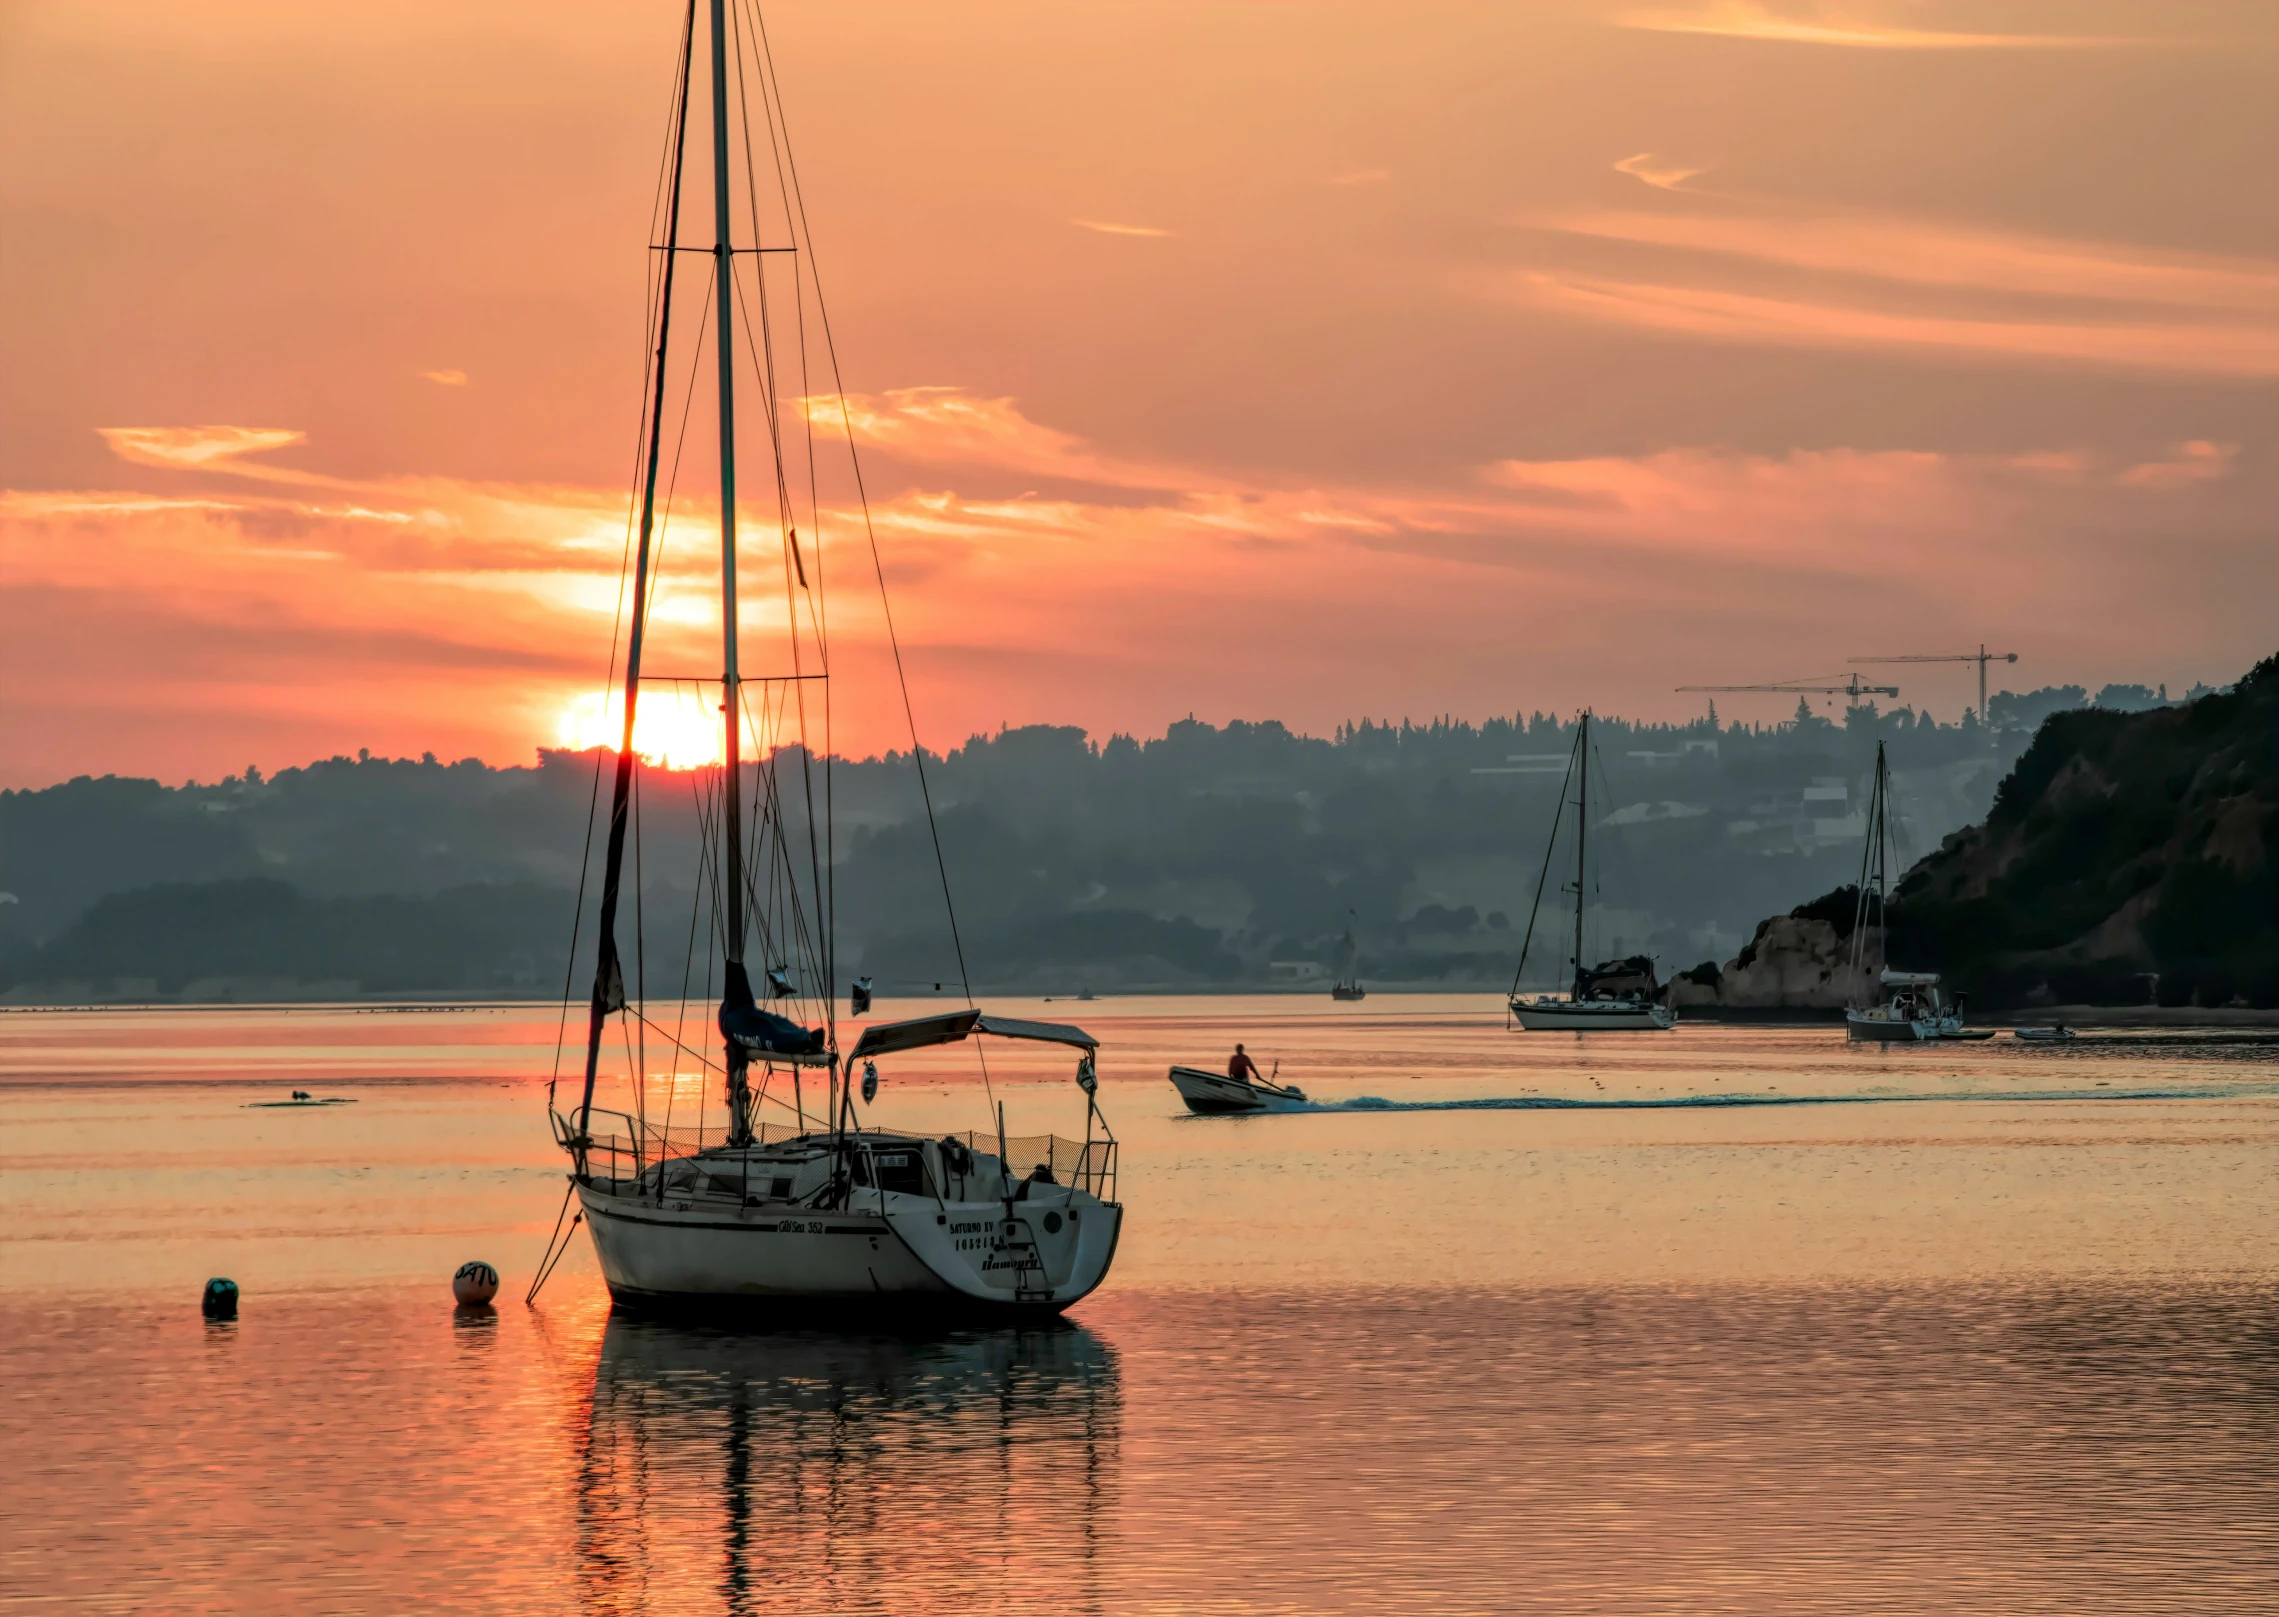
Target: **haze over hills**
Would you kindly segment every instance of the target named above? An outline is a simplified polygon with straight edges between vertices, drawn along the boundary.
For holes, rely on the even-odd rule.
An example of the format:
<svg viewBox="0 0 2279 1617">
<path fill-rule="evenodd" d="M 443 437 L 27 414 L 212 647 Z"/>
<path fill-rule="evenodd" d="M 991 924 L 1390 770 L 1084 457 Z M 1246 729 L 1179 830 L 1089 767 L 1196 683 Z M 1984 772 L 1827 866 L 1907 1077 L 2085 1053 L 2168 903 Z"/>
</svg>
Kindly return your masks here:
<svg viewBox="0 0 2279 1617">
<path fill-rule="evenodd" d="M 1348 724 L 1329 740 L 1297 736 L 1278 724 L 1178 722 L 1151 742 L 1038 726 L 974 738 L 927 767 L 974 987 L 1043 991 L 1309 983 L 1332 964 L 1350 915 L 1361 936 L 1363 976 L 1380 984 L 1503 986 L 1514 972 L 1574 725 L 1538 714 L 1484 723 Z M 552 991 L 578 972 L 567 957 L 598 755 L 548 751 L 529 769 L 364 757 L 180 788 L 107 777 L 0 796 L 0 986 L 15 998 Z M 1594 724 L 1593 846 L 1604 911 L 1592 920 L 1594 948 L 1655 953 L 1666 969 L 1733 950 L 1762 917 L 1856 872 L 1865 784 L 1879 737 L 1894 758 L 1896 821 L 1910 857 L 1982 815 L 2042 715 L 2080 704 L 2086 692 L 2064 688 L 1994 698 L 1995 730 L 1858 706 L 1836 723 L 1806 708 L 1781 726 Z M 840 930 L 840 976 L 872 975 L 885 992 L 927 991 L 958 972 L 910 756 L 823 763 L 789 750 L 772 764 L 792 865 L 806 859 L 806 802 L 832 802 L 836 826 L 794 880 L 828 869 Z M 704 985 L 711 948 L 692 912 L 709 773 L 642 769 L 639 964 L 651 993 Z M 2115 708 L 2157 703 L 2165 693 L 2111 686 L 2100 696 Z M 590 960 L 592 884 L 579 934 Z M 620 933 L 635 955 L 633 904 Z M 1543 924 L 1565 903 L 1552 883 Z"/>
</svg>

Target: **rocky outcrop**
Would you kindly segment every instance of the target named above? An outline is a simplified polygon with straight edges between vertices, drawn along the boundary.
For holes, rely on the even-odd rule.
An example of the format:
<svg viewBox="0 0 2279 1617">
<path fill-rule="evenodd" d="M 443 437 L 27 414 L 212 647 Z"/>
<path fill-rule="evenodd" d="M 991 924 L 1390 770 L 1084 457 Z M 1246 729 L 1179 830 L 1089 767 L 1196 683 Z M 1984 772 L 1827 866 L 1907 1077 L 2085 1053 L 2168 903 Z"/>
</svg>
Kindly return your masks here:
<svg viewBox="0 0 2279 1617">
<path fill-rule="evenodd" d="M 1834 1009 L 1845 1005 L 1851 977 L 1851 912 L 1846 906 L 1840 922 L 1830 918 L 1831 900 L 1841 898 L 1847 907 L 1853 892 L 1848 888 L 1789 914 L 1765 919 L 1737 956 L 1722 966 L 1708 961 L 1673 978 L 1669 997 L 1675 1006 L 1753 1009 Z M 1871 933 L 1866 952 L 1866 972 L 1875 973 L 1883 966 L 1880 939 Z"/>
</svg>

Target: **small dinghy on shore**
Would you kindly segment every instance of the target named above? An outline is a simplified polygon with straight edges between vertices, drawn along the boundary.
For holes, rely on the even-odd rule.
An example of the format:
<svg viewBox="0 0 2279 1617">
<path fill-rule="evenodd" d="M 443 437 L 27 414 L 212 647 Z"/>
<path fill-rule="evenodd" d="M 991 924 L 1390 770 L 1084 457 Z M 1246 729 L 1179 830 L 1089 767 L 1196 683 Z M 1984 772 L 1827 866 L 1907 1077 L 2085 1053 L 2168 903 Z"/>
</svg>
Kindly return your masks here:
<svg viewBox="0 0 2279 1617">
<path fill-rule="evenodd" d="M 1295 1110 L 1310 1104 L 1304 1093 L 1293 1086 L 1281 1086 L 1262 1080 L 1245 1079 L 1176 1064 L 1169 1069 L 1169 1079 L 1193 1113 L 1209 1115 Z"/>
<path fill-rule="evenodd" d="M 2047 1027 L 2021 1027 L 2014 1029 L 2013 1036 L 2016 1040 L 2031 1042 L 2049 1042 L 2070 1041 L 2077 1037 L 2075 1030 L 2062 1024 Z"/>
</svg>

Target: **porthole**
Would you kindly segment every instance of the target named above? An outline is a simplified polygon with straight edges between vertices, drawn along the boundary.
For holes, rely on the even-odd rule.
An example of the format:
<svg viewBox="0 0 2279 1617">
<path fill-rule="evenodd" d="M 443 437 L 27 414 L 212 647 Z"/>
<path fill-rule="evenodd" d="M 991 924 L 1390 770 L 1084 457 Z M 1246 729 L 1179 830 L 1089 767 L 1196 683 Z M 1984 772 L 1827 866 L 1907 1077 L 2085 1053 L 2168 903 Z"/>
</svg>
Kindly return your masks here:
<svg viewBox="0 0 2279 1617">
<path fill-rule="evenodd" d="M 1043 1221 L 1044 1227 L 1047 1232 L 1057 1234 L 1062 1227 L 1063 1221 L 1061 1215 L 1057 1212 L 1047 1212 Z"/>
</svg>

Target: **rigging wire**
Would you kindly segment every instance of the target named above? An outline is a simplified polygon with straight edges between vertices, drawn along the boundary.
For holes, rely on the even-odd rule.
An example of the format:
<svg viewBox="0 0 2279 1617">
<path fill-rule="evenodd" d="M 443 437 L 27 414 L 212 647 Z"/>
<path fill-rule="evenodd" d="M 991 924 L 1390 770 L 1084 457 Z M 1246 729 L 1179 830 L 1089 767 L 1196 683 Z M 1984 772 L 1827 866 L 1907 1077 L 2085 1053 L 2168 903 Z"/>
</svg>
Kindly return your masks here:
<svg viewBox="0 0 2279 1617">
<path fill-rule="evenodd" d="M 840 408 L 865 535 L 878 585 L 883 619 L 912 747 L 913 759 L 935 858 L 963 994 L 969 1007 L 974 1003 L 968 966 L 943 852 L 904 662 L 893 615 L 839 359 L 818 265 L 810 272 L 835 398 Z M 814 244 L 788 128 L 782 131 L 782 151 L 788 188 L 787 204 L 798 216 L 798 242 L 812 261 Z M 754 28 L 769 91 L 777 108 L 782 106 L 781 90 L 762 14 L 753 6 Z M 984 1050 L 975 1045 L 992 1107 L 995 1101 Z"/>
<path fill-rule="evenodd" d="M 577 940 L 582 930 L 583 899 L 590 873 L 604 748 L 597 747 L 577 890 L 548 1095 L 550 1113 L 554 1107 L 576 973 Z M 650 385 L 657 381 L 654 350 L 657 322 L 666 316 L 662 306 L 663 267 L 653 252 L 646 269 L 648 315 L 643 338 L 644 374 L 628 489 L 638 488 L 641 457 L 649 438 L 648 401 Z M 694 5 L 692 0 L 684 25 L 680 64 L 668 102 L 667 139 L 661 144 L 648 233 L 654 242 L 665 211 L 673 145 L 670 133 L 682 113 L 689 53 L 693 49 Z M 617 655 L 624 626 L 626 588 L 632 561 L 639 495 L 629 492 L 625 536 L 621 552 L 621 567 L 603 698 L 605 715 L 608 690 L 616 685 Z"/>
<path fill-rule="evenodd" d="M 771 310 L 766 292 L 764 251 L 753 255 L 766 369 L 762 383 L 769 410 L 770 439 L 777 484 L 779 513 L 790 568 L 806 601 L 827 703 L 830 689 L 826 604 L 819 586 L 822 565 L 819 520 L 810 524 L 817 549 L 817 587 L 810 588 L 799 548 L 794 507 L 785 468 Z M 806 813 L 810 891 L 819 913 L 824 905 L 823 855 L 816 834 L 812 747 L 809 743 L 805 686 L 793 693 L 799 709 L 802 790 Z M 761 245 L 756 173 L 751 144 L 750 94 L 744 76 L 744 4 L 736 8 L 736 51 L 739 97 L 745 113 L 742 129 L 746 161 L 746 188 L 755 248 Z M 788 131 L 769 95 L 769 77 L 762 76 L 760 99 L 781 198 L 784 194 L 784 158 Z M 831 1045 L 836 1048 L 836 982 L 830 959 L 823 963 L 823 1013 Z M 802 672 L 797 633 L 797 598 L 791 594 L 792 577 L 786 577 L 787 621 L 795 674 Z M 795 315 L 799 322 L 803 418 L 807 416 L 804 308 L 795 295 Z M 792 233 L 795 288 L 799 253 L 796 233 Z M 809 421 L 809 438 L 812 512 L 812 425 Z M 825 930 L 826 950 L 836 947 L 832 932 Z M 757 0 L 752 0 L 755 37 L 758 23 Z M 752 323 L 747 319 L 745 333 L 749 349 Z M 785 214 L 788 234 L 791 210 L 786 199 Z M 826 812 L 828 816 L 829 786 L 826 781 Z"/>
<path fill-rule="evenodd" d="M 1554 852 L 1560 824 L 1569 801 L 1568 789 L 1572 785 L 1577 756 L 1581 749 L 1581 738 L 1579 734 L 1563 777 L 1554 818 L 1546 844 L 1545 857 L 1530 912 L 1529 921 L 1511 991 L 1512 998 L 1518 994 Z"/>
</svg>

